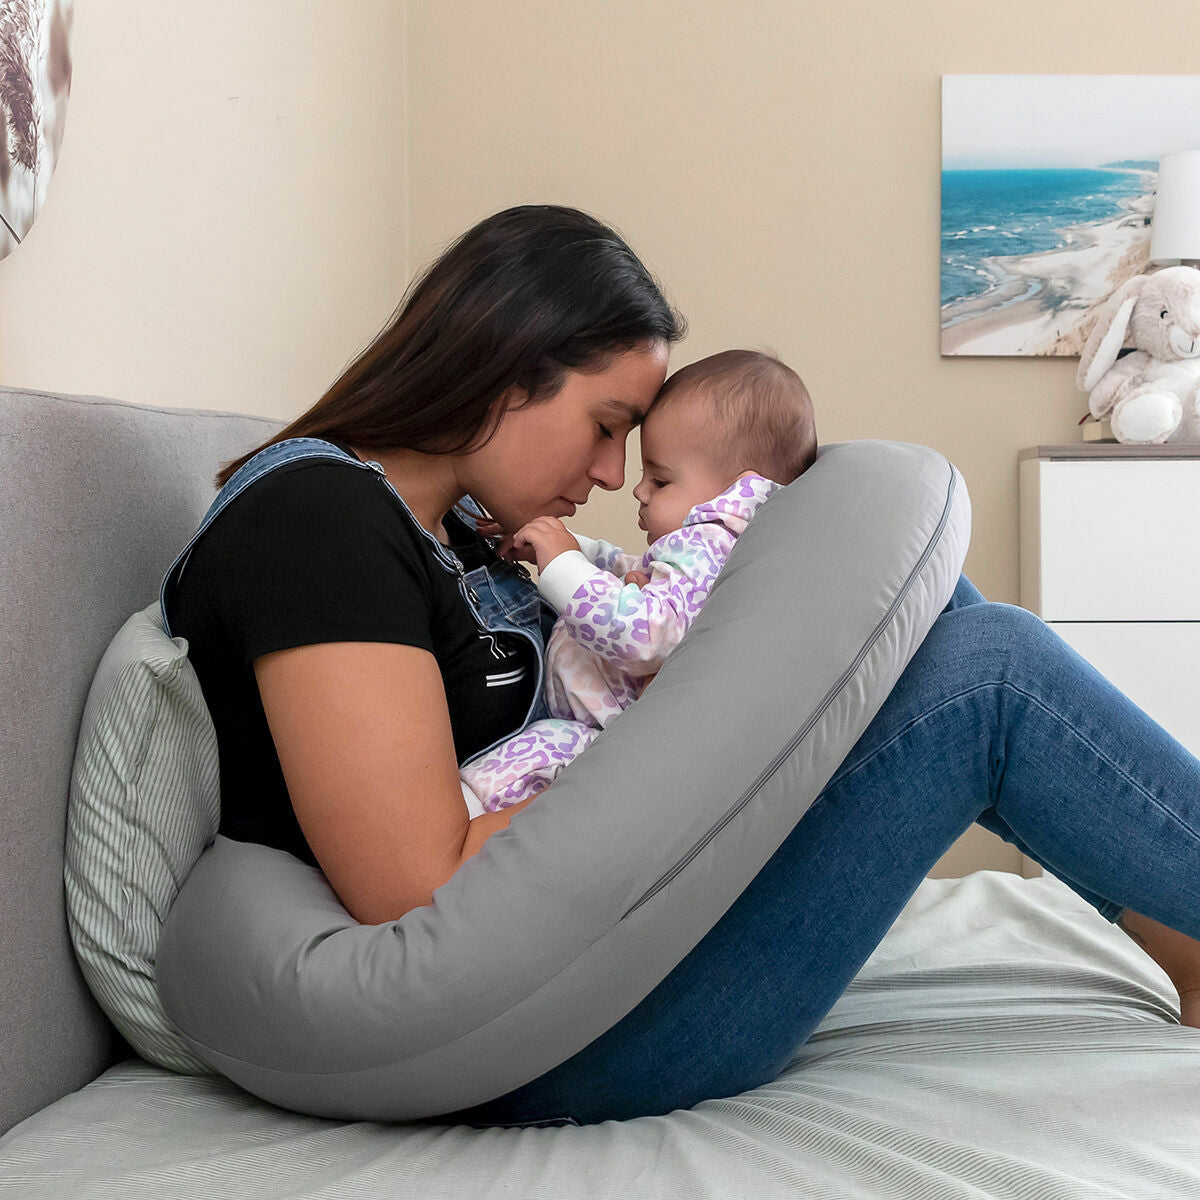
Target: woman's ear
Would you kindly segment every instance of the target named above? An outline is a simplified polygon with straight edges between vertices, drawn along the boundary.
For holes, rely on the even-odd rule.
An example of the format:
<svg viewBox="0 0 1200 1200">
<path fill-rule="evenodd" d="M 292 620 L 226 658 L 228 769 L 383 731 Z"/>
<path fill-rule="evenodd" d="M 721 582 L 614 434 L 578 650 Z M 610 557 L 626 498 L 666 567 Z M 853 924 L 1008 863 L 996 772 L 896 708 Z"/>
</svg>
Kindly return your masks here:
<svg viewBox="0 0 1200 1200">
<path fill-rule="evenodd" d="M 1146 275 L 1138 275 L 1122 284 L 1102 308 L 1082 353 L 1077 374 L 1077 388 L 1089 393 L 1115 362 L 1125 341 L 1133 309 L 1149 280 Z"/>
<path fill-rule="evenodd" d="M 529 398 L 528 392 L 515 383 L 507 387 L 492 399 L 487 406 L 485 419 L 481 428 L 490 434 L 498 429 L 506 413 L 510 411 L 517 411 L 527 403 Z"/>
</svg>

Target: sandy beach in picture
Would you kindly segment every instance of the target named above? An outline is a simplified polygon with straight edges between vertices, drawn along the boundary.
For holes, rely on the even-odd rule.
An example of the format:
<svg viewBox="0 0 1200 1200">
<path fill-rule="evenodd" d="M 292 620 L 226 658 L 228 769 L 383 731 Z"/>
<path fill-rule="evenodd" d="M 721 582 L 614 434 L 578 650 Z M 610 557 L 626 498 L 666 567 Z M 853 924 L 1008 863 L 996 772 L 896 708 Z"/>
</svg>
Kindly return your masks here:
<svg viewBox="0 0 1200 1200">
<path fill-rule="evenodd" d="M 942 76 L 940 339 L 942 355 L 1039 356 L 1074 357 L 1081 353 L 1100 307 L 1123 282 L 1147 271 L 1159 162 L 1164 156 L 1200 145 L 1200 74 L 969 74 Z"/>
<path fill-rule="evenodd" d="M 1123 282 L 1147 268 L 1155 172 L 1126 168 L 1142 176 L 1143 194 L 1120 201 L 1123 214 L 1110 220 L 1065 226 L 1060 230 L 1063 247 L 1039 253 L 988 257 L 980 261 L 1000 281 L 985 293 L 942 306 L 942 354 L 1072 356 L 1080 353 L 1096 309 Z"/>
</svg>

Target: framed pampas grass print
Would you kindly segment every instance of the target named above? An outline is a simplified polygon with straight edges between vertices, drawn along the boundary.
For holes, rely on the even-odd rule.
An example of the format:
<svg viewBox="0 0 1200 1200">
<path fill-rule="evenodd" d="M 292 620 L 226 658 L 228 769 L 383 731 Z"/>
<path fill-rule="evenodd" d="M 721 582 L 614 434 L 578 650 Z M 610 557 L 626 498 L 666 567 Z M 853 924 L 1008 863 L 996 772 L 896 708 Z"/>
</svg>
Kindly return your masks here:
<svg viewBox="0 0 1200 1200">
<path fill-rule="evenodd" d="M 58 160 L 71 84 L 70 30 L 73 18 L 73 0 L 0 0 L 0 258 L 6 257 L 23 242 L 42 207 Z"/>
<path fill-rule="evenodd" d="M 942 79 L 941 261 L 941 351 L 942 355 L 1078 356 L 1099 308 L 1123 281 L 1146 271 L 1159 157 L 1200 147 L 1200 75 L 949 75 Z"/>
</svg>

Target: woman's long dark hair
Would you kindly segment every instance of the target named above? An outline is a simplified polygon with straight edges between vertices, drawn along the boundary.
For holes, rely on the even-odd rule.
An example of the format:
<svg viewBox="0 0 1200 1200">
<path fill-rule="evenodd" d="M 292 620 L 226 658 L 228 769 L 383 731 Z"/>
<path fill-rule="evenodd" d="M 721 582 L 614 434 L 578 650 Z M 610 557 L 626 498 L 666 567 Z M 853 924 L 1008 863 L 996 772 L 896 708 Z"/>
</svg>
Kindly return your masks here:
<svg viewBox="0 0 1200 1200">
<path fill-rule="evenodd" d="M 388 325 L 310 409 L 253 451 L 224 465 L 214 480 L 219 489 L 235 471 L 265 446 L 293 437 L 333 437 L 373 452 L 404 448 L 436 454 L 458 453 L 491 438 L 503 412 L 485 429 L 489 406 L 514 384 L 528 394 L 529 404 L 551 399 L 563 385 L 567 369 L 602 369 L 610 356 L 653 340 L 672 343 L 685 335 L 685 319 L 668 304 L 649 272 L 617 232 L 580 210 L 558 206 L 517 206 L 487 218 L 463 234 L 410 286 Z"/>
</svg>

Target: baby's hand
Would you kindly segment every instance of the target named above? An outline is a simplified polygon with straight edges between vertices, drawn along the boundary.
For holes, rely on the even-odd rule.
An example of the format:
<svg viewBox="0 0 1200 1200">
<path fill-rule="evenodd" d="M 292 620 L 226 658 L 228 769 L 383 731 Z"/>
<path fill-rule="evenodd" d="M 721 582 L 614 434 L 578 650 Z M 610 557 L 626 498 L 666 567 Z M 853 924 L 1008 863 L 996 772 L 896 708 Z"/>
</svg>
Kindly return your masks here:
<svg viewBox="0 0 1200 1200">
<path fill-rule="evenodd" d="M 623 581 L 626 584 L 634 584 L 640 588 L 646 587 L 650 581 L 650 577 L 646 572 L 639 570 L 631 570 L 625 574 Z"/>
<path fill-rule="evenodd" d="M 540 573 L 557 556 L 567 551 L 580 549 L 579 543 L 558 518 L 546 515 L 538 517 L 524 525 L 513 535 L 509 557 L 536 562 Z"/>
</svg>

